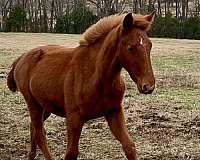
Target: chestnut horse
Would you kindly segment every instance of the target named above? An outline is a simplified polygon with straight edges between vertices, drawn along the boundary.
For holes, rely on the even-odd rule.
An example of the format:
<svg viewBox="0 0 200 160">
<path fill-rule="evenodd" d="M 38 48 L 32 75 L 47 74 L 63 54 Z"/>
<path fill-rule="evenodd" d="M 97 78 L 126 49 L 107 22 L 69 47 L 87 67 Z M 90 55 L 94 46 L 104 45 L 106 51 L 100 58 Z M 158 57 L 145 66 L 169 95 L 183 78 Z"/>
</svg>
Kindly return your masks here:
<svg viewBox="0 0 200 160">
<path fill-rule="evenodd" d="M 74 48 L 67 48 L 60 46 L 47 46 L 36 48 L 24 54 L 13 63 L 12 68 L 7 77 L 7 84 L 10 90 L 14 92 L 17 90 L 21 92 L 27 104 L 31 120 L 30 128 L 31 134 L 31 149 L 29 155 L 30 160 L 34 159 L 36 155 L 36 150 L 37 146 L 40 148 L 46 160 L 52 160 L 52 157 L 47 146 L 47 142 L 44 127 L 44 122 L 52 113 L 67 119 L 67 133 L 68 139 L 67 148 L 65 156 L 65 160 L 76 160 L 78 156 L 78 144 L 82 128 L 85 122 L 91 119 L 104 116 L 112 132 L 116 138 L 121 143 L 127 159 L 132 160 L 136 160 L 136 148 L 129 135 L 125 123 L 122 105 L 121 105 L 125 89 L 125 85 L 121 77 L 121 71 L 123 67 L 129 74 L 132 79 L 136 84 L 140 93 L 149 94 L 154 90 L 155 80 L 150 60 L 150 52 L 152 44 L 146 33 L 149 29 L 154 19 L 155 11 L 147 15 L 134 15 L 131 13 L 106 17 L 102 19 L 87 29 L 82 38 L 78 47 Z"/>
</svg>

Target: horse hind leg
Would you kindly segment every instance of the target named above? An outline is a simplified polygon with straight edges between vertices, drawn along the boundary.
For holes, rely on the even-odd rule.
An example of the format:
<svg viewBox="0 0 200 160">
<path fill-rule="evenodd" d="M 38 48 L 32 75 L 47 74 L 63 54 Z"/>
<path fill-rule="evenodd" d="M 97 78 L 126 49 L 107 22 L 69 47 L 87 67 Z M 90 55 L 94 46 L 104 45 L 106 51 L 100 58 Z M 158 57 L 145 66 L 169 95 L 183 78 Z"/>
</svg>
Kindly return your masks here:
<svg viewBox="0 0 200 160">
<path fill-rule="evenodd" d="M 35 142 L 35 137 L 34 128 L 32 124 L 33 123 L 30 123 L 30 127 L 31 141 L 31 147 L 28 157 L 29 160 L 34 160 L 36 156 L 36 152 L 37 146 Z"/>
<path fill-rule="evenodd" d="M 45 111 L 41 106 L 34 101 L 29 101 L 28 105 L 31 121 L 30 129 L 31 135 L 31 149 L 29 155 L 29 160 L 33 160 L 35 158 L 36 154 L 36 148 L 37 144 L 38 146 L 41 150 L 45 158 L 45 160 L 51 160 L 53 159 L 50 154 L 49 150 L 47 146 L 47 143 L 45 131 L 43 124 L 44 124 L 44 120 L 48 118 L 50 115 L 50 113 L 46 112 Z"/>
<path fill-rule="evenodd" d="M 32 123 L 30 123 L 30 127 L 31 141 L 31 148 L 28 156 L 29 158 L 29 160 L 34 160 L 36 156 L 36 153 L 37 145 L 35 141 L 35 134 L 34 127 Z M 49 117 L 51 113 L 44 111 L 43 114 L 43 122 Z M 45 128 L 44 131 L 44 132 L 46 136 Z"/>
</svg>

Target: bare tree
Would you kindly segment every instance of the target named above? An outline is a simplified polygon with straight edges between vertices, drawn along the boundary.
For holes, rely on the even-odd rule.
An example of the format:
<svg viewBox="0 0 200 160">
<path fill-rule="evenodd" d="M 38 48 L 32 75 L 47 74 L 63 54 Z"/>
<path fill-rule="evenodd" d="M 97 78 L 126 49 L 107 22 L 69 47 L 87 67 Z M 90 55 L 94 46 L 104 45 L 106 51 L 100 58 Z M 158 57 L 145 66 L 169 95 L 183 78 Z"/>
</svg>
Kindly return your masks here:
<svg viewBox="0 0 200 160">
<path fill-rule="evenodd" d="M 101 17 L 117 13 L 119 13 L 123 12 L 126 0 L 86 0 L 96 7 L 97 12 L 99 17 Z"/>
<path fill-rule="evenodd" d="M 6 24 L 8 16 L 8 14 L 11 9 L 13 4 L 13 0 L 2 0 L 0 6 L 1 4 L 1 12 L 2 20 L 1 24 L 2 26 L 2 30 L 6 30 Z"/>
<path fill-rule="evenodd" d="M 22 30 L 30 32 L 49 32 L 47 31 L 53 32 L 57 20 L 62 17 L 71 13 L 75 8 L 80 6 L 80 3 L 86 6 L 96 15 L 100 18 L 106 16 L 117 13 L 121 13 L 125 11 L 132 11 L 138 13 L 144 14 L 154 9 L 157 9 L 157 14 L 161 15 L 167 15 L 167 13 L 170 13 L 177 18 L 181 18 L 185 20 L 190 16 L 195 15 L 200 15 L 200 0 L 0 0 L 0 30 L 7 31 L 7 21 L 12 8 L 17 4 L 20 4 L 26 12 L 26 18 L 23 23 L 23 28 Z M 193 8 L 190 7 L 193 6 Z"/>
</svg>

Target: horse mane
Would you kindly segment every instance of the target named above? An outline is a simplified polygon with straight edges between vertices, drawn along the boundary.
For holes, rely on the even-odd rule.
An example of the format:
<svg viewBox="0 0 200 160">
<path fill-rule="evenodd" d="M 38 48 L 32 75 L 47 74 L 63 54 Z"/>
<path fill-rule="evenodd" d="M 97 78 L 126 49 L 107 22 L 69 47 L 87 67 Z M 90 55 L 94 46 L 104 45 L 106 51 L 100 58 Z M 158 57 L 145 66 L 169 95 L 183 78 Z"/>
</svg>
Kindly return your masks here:
<svg viewBox="0 0 200 160">
<path fill-rule="evenodd" d="M 110 15 L 112 16 L 105 17 L 101 19 L 95 24 L 94 24 L 91 26 L 83 33 L 82 38 L 79 42 L 80 45 L 87 45 L 91 44 L 95 42 L 99 39 L 104 36 L 114 28 L 121 24 L 122 24 L 123 20 L 126 15 L 127 14 L 118 15 L 120 14 L 116 14 L 114 15 Z M 139 14 L 133 14 L 134 22 L 134 26 L 141 29 L 146 30 L 147 30 L 150 28 L 151 24 L 146 18 L 147 17 Z"/>
</svg>

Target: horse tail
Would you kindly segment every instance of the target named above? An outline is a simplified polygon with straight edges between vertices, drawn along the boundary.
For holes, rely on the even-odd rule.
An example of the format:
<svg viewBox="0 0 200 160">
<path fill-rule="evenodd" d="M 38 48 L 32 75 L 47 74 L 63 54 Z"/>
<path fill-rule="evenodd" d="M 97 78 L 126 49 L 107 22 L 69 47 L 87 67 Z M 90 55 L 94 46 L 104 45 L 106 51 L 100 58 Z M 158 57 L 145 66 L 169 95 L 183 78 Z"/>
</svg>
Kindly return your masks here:
<svg viewBox="0 0 200 160">
<path fill-rule="evenodd" d="M 9 89 L 13 92 L 16 92 L 17 91 L 17 87 L 14 77 L 14 70 L 16 65 L 20 58 L 19 58 L 17 59 L 16 59 L 12 65 L 12 67 L 9 73 L 8 72 L 7 81 L 7 85 Z"/>
</svg>

